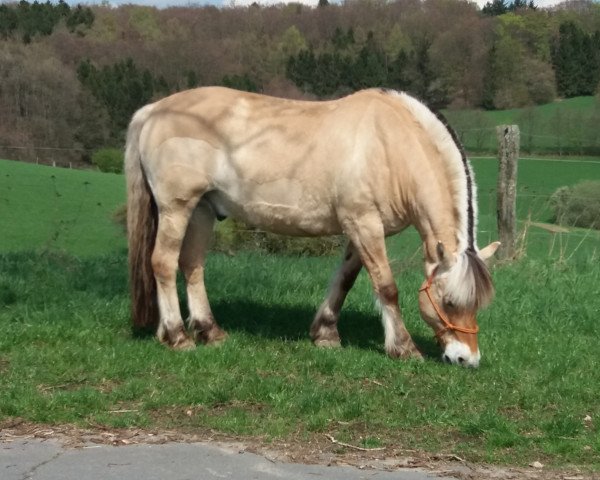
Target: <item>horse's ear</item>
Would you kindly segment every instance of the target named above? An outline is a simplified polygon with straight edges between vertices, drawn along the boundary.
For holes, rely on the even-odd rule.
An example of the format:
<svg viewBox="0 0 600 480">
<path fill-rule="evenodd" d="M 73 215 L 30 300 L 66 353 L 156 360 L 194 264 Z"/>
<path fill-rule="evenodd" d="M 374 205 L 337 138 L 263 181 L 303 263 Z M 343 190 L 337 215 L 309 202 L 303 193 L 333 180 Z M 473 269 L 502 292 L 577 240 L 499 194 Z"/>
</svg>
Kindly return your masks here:
<svg viewBox="0 0 600 480">
<path fill-rule="evenodd" d="M 485 262 L 494 255 L 494 254 L 500 246 L 502 244 L 501 243 L 497 241 L 491 243 L 482 249 L 479 250 L 478 255 L 481 259 Z"/>
</svg>

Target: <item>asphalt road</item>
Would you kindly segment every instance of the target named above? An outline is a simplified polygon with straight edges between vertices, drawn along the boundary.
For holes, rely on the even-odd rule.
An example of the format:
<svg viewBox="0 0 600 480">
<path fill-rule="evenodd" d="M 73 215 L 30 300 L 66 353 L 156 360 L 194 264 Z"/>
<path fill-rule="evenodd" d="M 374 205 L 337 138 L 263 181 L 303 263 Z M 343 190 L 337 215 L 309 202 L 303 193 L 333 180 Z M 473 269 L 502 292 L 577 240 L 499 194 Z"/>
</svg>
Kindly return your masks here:
<svg viewBox="0 0 600 480">
<path fill-rule="evenodd" d="M 0 442 L 0 480 L 112 480 L 204 480 L 221 479 L 244 480 L 262 479 L 311 480 L 320 479 L 343 480 L 452 480 L 447 477 L 439 477 L 427 472 L 411 469 L 400 469 L 392 472 L 344 466 L 309 465 L 282 463 L 251 453 L 232 448 L 204 443 L 192 443 L 140 444 L 115 447 L 108 445 L 89 444 L 79 448 L 66 447 L 54 439 L 16 439 L 10 442 Z"/>
</svg>

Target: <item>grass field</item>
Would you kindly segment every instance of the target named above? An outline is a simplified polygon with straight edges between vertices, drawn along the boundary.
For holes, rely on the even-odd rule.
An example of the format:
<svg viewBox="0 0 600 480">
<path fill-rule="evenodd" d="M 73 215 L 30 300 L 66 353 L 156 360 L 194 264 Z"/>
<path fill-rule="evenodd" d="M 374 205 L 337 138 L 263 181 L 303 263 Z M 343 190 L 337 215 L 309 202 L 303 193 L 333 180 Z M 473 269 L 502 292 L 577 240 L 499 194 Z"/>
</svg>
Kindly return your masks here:
<svg viewBox="0 0 600 480">
<path fill-rule="evenodd" d="M 495 152 L 497 148 L 495 126 L 506 124 L 518 124 L 521 132 L 521 152 L 529 154 L 562 155 L 600 155 L 600 135 L 597 126 L 600 121 L 600 100 L 596 97 L 576 97 L 539 106 L 499 111 L 455 110 L 444 112 L 459 134 L 467 150 L 473 152 Z"/>
<path fill-rule="evenodd" d="M 124 204 L 125 192 L 123 175 L 101 174 L 94 171 L 75 170 L 42 166 L 20 162 L 0 160 L 0 219 L 2 223 L 0 247 L 4 252 L 37 249 L 65 250 L 75 255 L 95 255 L 112 252 L 126 247 L 123 232 L 111 219 L 119 205 Z"/>
<path fill-rule="evenodd" d="M 231 336 L 223 346 L 178 353 L 167 350 L 151 338 L 135 338 L 130 331 L 125 255 L 122 235 L 110 220 L 113 210 L 123 202 L 122 177 L 0 162 L 2 187 L 0 281 L 0 420 L 18 417 L 34 422 L 121 427 L 173 428 L 189 432 L 214 430 L 232 435 L 257 437 L 265 442 L 282 440 L 304 442 L 329 434 L 343 442 L 366 447 L 395 447 L 456 454 L 470 461 L 525 465 L 536 460 L 555 467 L 600 471 L 600 371 L 598 361 L 600 268 L 598 260 L 599 232 L 576 231 L 560 236 L 561 254 L 556 235 L 531 229 L 525 258 L 515 264 L 494 267 L 497 297 L 491 307 L 480 314 L 482 365 L 477 371 L 454 368 L 442 364 L 431 332 L 419 318 L 416 293 L 422 278 L 417 236 L 412 230 L 389 242 L 407 326 L 426 355 L 425 363 L 393 361 L 384 355 L 382 330 L 365 273 L 361 273 L 344 309 L 340 327 L 344 349 L 321 351 L 308 341 L 308 327 L 327 285 L 337 258 L 277 257 L 244 251 L 232 256 L 216 253 L 209 256 L 206 281 L 215 316 Z M 600 163 L 522 162 L 520 166 L 520 192 L 548 195 L 557 186 L 584 178 L 600 178 Z M 495 161 L 477 158 L 474 162 L 481 188 L 481 242 L 494 237 L 493 197 L 485 192 L 494 185 Z M 546 207 L 520 195 L 522 220 L 531 209 L 534 220 L 548 220 Z"/>
</svg>

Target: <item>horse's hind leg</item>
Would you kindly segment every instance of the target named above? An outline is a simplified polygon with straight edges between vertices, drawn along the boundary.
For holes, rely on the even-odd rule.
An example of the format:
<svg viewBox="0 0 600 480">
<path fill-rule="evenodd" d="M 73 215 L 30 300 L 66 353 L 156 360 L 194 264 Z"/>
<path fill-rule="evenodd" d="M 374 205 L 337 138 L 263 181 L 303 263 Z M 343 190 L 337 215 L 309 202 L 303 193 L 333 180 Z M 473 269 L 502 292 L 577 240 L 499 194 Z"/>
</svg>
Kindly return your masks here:
<svg viewBox="0 0 600 480">
<path fill-rule="evenodd" d="M 206 252 L 209 247 L 213 232 L 214 215 L 210 207 L 201 201 L 192 214 L 187 230 L 179 260 L 180 267 L 185 277 L 189 310 L 190 314 L 189 321 L 189 327 L 195 340 L 208 344 L 221 342 L 228 336 L 215 322 L 206 293 L 204 281 L 204 267 Z"/>
<path fill-rule="evenodd" d="M 349 242 L 346 249 L 342 263 L 338 269 L 331 283 L 327 297 L 321 305 L 317 313 L 311 326 L 310 333 L 312 339 L 315 345 L 325 347 L 336 347 L 340 345 L 340 339 L 337 327 L 340 311 L 346 297 L 362 267 L 360 257 L 353 244 Z"/>
<path fill-rule="evenodd" d="M 398 292 L 388 260 L 386 251 L 384 229 L 380 217 L 376 213 L 356 219 L 347 220 L 344 226 L 345 232 L 355 246 L 370 277 L 377 297 L 381 306 L 383 323 L 385 335 L 385 350 L 389 356 L 405 358 L 412 357 L 422 358 L 403 322 L 398 302 Z"/>
<path fill-rule="evenodd" d="M 157 286 L 157 294 L 160 317 L 157 336 L 160 341 L 176 349 L 188 349 L 194 347 L 194 342 L 187 334 L 181 316 L 176 286 L 176 279 L 178 260 L 182 244 L 189 220 L 197 199 L 192 199 L 188 202 L 182 204 L 175 201 L 168 204 L 159 204 L 158 229 L 152 259 L 152 265 Z"/>
</svg>

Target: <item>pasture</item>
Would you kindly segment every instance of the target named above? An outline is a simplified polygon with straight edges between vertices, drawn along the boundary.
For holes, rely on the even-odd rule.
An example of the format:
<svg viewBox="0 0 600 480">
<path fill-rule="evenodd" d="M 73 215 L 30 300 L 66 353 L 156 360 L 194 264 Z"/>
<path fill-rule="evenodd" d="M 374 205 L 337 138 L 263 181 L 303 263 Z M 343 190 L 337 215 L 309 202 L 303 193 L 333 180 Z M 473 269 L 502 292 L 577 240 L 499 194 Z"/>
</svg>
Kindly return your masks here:
<svg viewBox="0 0 600 480">
<path fill-rule="evenodd" d="M 597 127 L 600 117 L 600 102 L 597 97 L 589 96 L 558 100 L 547 104 L 530 107 L 492 111 L 470 110 L 448 110 L 446 115 L 457 130 L 466 149 L 473 152 L 496 152 L 497 144 L 495 126 L 505 124 L 519 124 L 521 133 L 521 152 L 528 154 L 554 154 L 558 152 L 562 155 L 597 155 L 600 150 L 600 138 Z"/>
<path fill-rule="evenodd" d="M 199 347 L 190 352 L 171 352 L 149 337 L 133 337 L 130 327 L 124 235 L 110 218 L 124 199 L 123 177 L 0 161 L 0 329 L 0 422 L 19 417 L 32 422 L 110 427 L 171 428 L 256 438 L 263 442 L 328 442 L 326 435 L 360 447 L 385 447 L 456 454 L 470 461 L 525 465 L 535 461 L 557 468 L 600 469 L 600 418 L 598 352 L 600 299 L 599 232 L 580 230 L 562 234 L 528 226 L 523 258 L 514 264 L 494 266 L 497 298 L 479 317 L 482 366 L 476 371 L 442 365 L 432 333 L 419 317 L 416 292 L 422 280 L 418 235 L 410 230 L 388 242 L 406 325 L 426 357 L 426 362 L 397 362 L 384 356 L 382 329 L 365 272 L 361 273 L 341 315 L 340 328 L 344 349 L 319 351 L 308 340 L 308 328 L 338 260 L 334 257 L 276 257 L 248 251 L 229 255 L 214 253 L 208 259 L 206 283 L 216 318 L 231 336 L 220 348 Z M 561 163 L 548 160 L 523 160 L 519 166 L 519 213 L 521 220 L 549 221 L 546 198 L 556 187 L 587 179 L 600 179 L 600 162 Z M 495 238 L 495 160 L 476 158 L 473 162 L 480 188 L 480 244 Z"/>
</svg>

